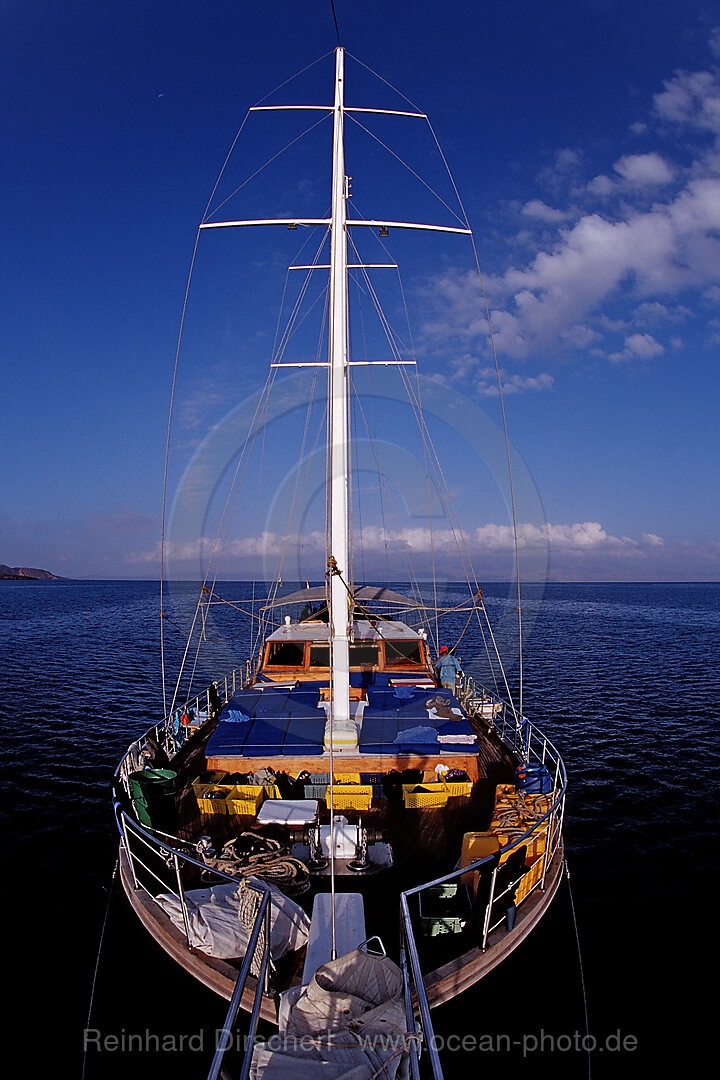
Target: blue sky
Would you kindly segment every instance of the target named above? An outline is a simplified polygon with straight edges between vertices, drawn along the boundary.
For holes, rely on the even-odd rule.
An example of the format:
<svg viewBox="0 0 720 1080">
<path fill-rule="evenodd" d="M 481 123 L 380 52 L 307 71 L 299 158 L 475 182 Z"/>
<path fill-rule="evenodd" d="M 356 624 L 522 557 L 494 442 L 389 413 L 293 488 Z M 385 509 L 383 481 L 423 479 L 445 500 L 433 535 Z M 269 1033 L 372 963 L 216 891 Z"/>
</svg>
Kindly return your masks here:
<svg viewBox="0 0 720 1080">
<path fill-rule="evenodd" d="M 718 444 L 720 317 L 720 20 L 713 4 L 602 0 L 597 2 L 363 3 L 335 2 L 342 38 L 349 53 L 389 80 L 430 116 L 473 227 L 491 314 L 518 477 L 521 563 L 527 574 L 569 580 L 717 580 L 720 576 Z M 196 230 L 226 152 L 248 107 L 336 44 L 329 1 L 264 8 L 220 0 L 156 2 L 5 0 L 0 17 L 3 272 L 0 341 L 4 391 L 0 563 L 41 566 L 72 577 L 156 577 L 167 411 L 180 312 Z M 202 236 L 181 355 L 170 477 L 177 574 L 193 573 L 198 528 L 211 537 L 219 496 L 206 493 L 202 515 L 182 514 L 188 483 L 215 452 L 210 490 L 228 469 L 229 448 L 266 376 L 286 269 L 306 236 L 242 237 L 229 230 Z M 511 569 L 506 486 L 499 473 L 497 389 L 472 254 L 466 243 L 395 235 L 387 249 L 403 268 L 404 302 L 387 295 L 393 316 L 409 309 L 433 435 L 479 577 L 506 576 Z M 367 442 L 356 492 L 365 492 L 360 560 L 368 576 L 402 571 L 406 554 L 426 573 L 432 545 L 439 573 L 455 577 L 458 567 L 440 504 L 424 520 L 412 470 L 400 452 L 407 433 L 415 465 L 423 453 L 389 390 L 355 420 L 383 442 L 383 486 L 373 476 L 373 450 Z M 324 521 L 315 485 L 318 453 L 308 441 L 300 488 L 286 449 L 303 426 L 291 408 L 286 431 L 271 426 L 262 448 L 268 496 L 263 504 L 250 468 L 244 506 L 254 510 L 235 519 L 229 573 L 270 572 L 290 534 L 293 572 L 310 574 Z M 428 134 L 380 124 L 372 137 L 356 127 L 348 135 L 356 212 L 449 222 L 452 214 L 375 142 L 388 138 L 453 209 L 457 204 Z M 327 132 L 321 126 L 218 213 L 326 213 Z M 310 122 L 252 118 L 227 169 L 216 202 Z M 328 100 L 333 59 L 327 58 L 270 100 Z M 400 108 L 397 95 L 348 59 L 348 91 L 360 103 Z M 352 326 L 357 353 L 380 346 L 357 313 Z M 299 357 L 314 349 L 309 321 L 293 340 Z M 280 510 L 300 490 L 294 522 L 282 524 Z M 362 164 L 365 150 L 378 153 L 375 165 Z"/>
</svg>

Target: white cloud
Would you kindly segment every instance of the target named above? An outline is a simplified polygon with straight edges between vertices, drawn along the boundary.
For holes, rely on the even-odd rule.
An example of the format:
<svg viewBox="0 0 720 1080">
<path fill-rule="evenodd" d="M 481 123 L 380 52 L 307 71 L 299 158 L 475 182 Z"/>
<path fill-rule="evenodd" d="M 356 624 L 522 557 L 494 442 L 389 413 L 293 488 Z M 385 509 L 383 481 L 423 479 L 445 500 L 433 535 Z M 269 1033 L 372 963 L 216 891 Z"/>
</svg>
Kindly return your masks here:
<svg viewBox="0 0 720 1080">
<path fill-rule="evenodd" d="M 675 170 L 657 153 L 652 152 L 644 154 L 627 155 L 619 159 L 613 166 L 614 170 L 631 186 L 648 186 L 663 185 L 671 182 L 675 174 Z"/>
<path fill-rule="evenodd" d="M 720 90 L 715 73 L 708 71 L 700 71 L 691 73 L 679 71 L 672 79 L 665 82 L 663 91 L 655 95 L 653 101 L 656 114 L 660 119 L 678 125 L 687 125 L 720 134 Z"/>
<path fill-rule="evenodd" d="M 591 551 L 610 551 L 639 552 L 645 547 L 657 547 L 663 544 L 662 538 L 652 533 L 642 533 L 640 540 L 612 535 L 598 522 L 589 521 L 569 524 L 548 524 L 519 523 L 517 530 L 518 549 L 531 552 L 549 548 L 568 553 L 581 553 Z M 429 528 L 425 526 L 411 526 L 388 530 L 376 525 L 366 525 L 355 535 L 355 545 L 367 554 L 389 550 L 426 554 L 433 551 L 437 554 L 456 552 L 458 544 L 458 532 L 450 528 Z M 325 534 L 319 530 L 302 536 L 294 534 L 286 536 L 266 531 L 256 537 L 251 536 L 230 541 L 225 545 L 225 556 L 231 559 L 250 557 L 276 557 L 301 545 L 305 551 L 323 552 L 326 539 Z M 464 538 L 470 553 L 476 555 L 489 552 L 514 552 L 515 542 L 512 525 L 488 523 L 466 533 Z M 166 544 L 167 563 L 195 561 L 210 553 L 212 545 L 208 538 L 202 537 L 193 541 Z M 157 562 L 159 549 L 155 548 L 129 556 L 126 562 L 137 565 Z"/>
<path fill-rule="evenodd" d="M 522 249 L 531 253 L 526 259 L 485 279 L 496 351 L 504 359 L 522 360 L 588 349 L 615 362 L 656 357 L 673 344 L 668 336 L 671 323 L 691 316 L 691 289 L 707 300 L 720 296 L 720 137 L 720 116 L 720 71 L 677 72 L 653 99 L 652 123 L 674 126 L 679 137 L 689 137 L 679 150 L 683 165 L 652 149 L 615 158 L 612 177 L 601 173 L 583 184 L 578 178 L 584 162 L 578 151 L 562 149 L 540 179 L 554 191 L 553 205 L 531 198 L 522 208 Z M 444 275 L 435 286 L 452 311 L 427 332 L 442 333 L 468 353 L 487 355 L 487 328 L 481 294 L 473 275 Z M 543 227 L 530 232 L 532 226 L 557 226 L 551 240 Z M 713 32 L 712 48 L 720 48 L 720 27 Z M 481 382 L 480 393 L 493 392 Z M 690 148 L 694 156 L 688 161 L 685 149 Z M 654 129 L 648 124 L 646 140 Z"/>
<path fill-rule="evenodd" d="M 625 347 L 622 351 L 611 353 L 609 359 L 615 363 L 636 360 L 647 360 L 661 354 L 665 351 L 664 346 L 648 333 L 635 333 L 625 338 Z"/>
<path fill-rule="evenodd" d="M 614 194 L 617 190 L 617 183 L 603 173 L 594 177 L 587 185 L 587 192 L 602 198 L 608 197 Z"/>
<path fill-rule="evenodd" d="M 649 301 L 641 304 L 636 308 L 633 314 L 636 321 L 645 324 L 677 324 L 693 318 L 693 312 L 684 305 L 668 305 L 655 301 Z"/>
<path fill-rule="evenodd" d="M 531 200 L 522 207 L 521 213 L 529 217 L 551 224 L 555 224 L 566 221 L 570 215 L 568 211 L 562 211 L 549 206 L 540 200 Z"/>
<path fill-rule="evenodd" d="M 709 46 L 712 53 L 715 57 L 720 58 L 720 25 L 711 29 L 709 40 Z"/>
<path fill-rule="evenodd" d="M 517 374 L 509 375 L 505 370 L 500 369 L 500 378 L 503 394 L 515 394 L 527 391 L 540 391 L 552 389 L 554 378 L 550 374 L 543 372 L 536 376 L 528 376 Z M 479 394 L 484 397 L 499 397 L 497 374 L 494 368 L 484 368 L 479 373 L 480 377 L 476 388 Z"/>
</svg>

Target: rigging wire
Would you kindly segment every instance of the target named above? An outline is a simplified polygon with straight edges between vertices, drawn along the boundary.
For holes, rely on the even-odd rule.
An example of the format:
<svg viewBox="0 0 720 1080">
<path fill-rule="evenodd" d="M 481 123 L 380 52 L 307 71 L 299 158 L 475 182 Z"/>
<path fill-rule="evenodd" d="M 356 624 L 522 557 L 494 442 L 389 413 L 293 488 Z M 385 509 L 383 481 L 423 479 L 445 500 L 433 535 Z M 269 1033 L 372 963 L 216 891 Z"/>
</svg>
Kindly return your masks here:
<svg viewBox="0 0 720 1080">
<path fill-rule="evenodd" d="M 163 478 L 160 549 L 160 637 L 162 690 L 164 715 L 168 715 L 163 625 L 166 519 L 167 503 L 167 488 L 170 442 L 181 345 L 188 304 L 190 287 L 196 260 L 200 236 L 199 227 L 196 236 L 187 279 L 178 333 L 173 369 L 166 439 Z M 211 204 L 234 149 L 249 117 L 248 110 L 233 140 L 214 184 L 201 219 L 205 220 Z"/>
<path fill-rule="evenodd" d="M 509 437 L 503 391 L 494 333 L 490 311 L 474 235 L 470 229 L 470 239 L 483 300 L 491 350 L 496 376 L 503 428 L 507 461 L 509 491 L 510 497 L 516 571 L 516 588 L 518 623 L 519 706 L 520 718 L 523 714 L 523 632 L 519 552 L 515 496 Z M 430 121 L 428 117 L 427 124 L 445 167 L 449 178 L 468 228 L 470 228 L 469 221 L 458 189 L 444 153 Z"/>
<path fill-rule="evenodd" d="M 583 1002 L 588 1051 L 588 1080 L 591 1076 L 591 1055 L 590 1046 L 592 1042 L 590 1035 L 588 1005 L 583 963 L 578 924 L 571 884 L 571 877 L 567 858 L 564 858 L 564 865 L 575 935 Z"/>
<path fill-rule="evenodd" d="M 212 211 L 209 216 L 203 218 L 203 222 L 206 222 L 249 183 L 254 179 L 269 165 L 289 149 L 326 120 L 333 114 L 331 109 L 326 114 L 312 124 L 289 142 L 282 148 L 269 158 L 251 174 L 236 188 L 225 197 Z"/>
<path fill-rule="evenodd" d="M 507 459 L 516 569 L 516 583 L 519 649 L 518 659 L 519 667 L 519 711 L 522 716 L 523 704 L 523 637 L 519 553 L 515 499 L 508 430 L 500 372 L 491 318 L 475 241 L 461 197 L 446 158 L 430 120 L 416 104 L 395 86 L 357 57 L 352 56 L 353 60 L 368 71 L 397 94 L 425 119 L 450 181 L 466 227 L 470 230 L 470 235 L 475 263 L 481 288 L 490 337 L 490 343 L 496 374 L 505 441 Z"/>
<path fill-rule="evenodd" d="M 468 225 L 467 221 L 460 217 L 452 207 L 443 199 L 441 195 L 430 186 L 416 170 L 381 139 L 351 113 L 349 113 L 348 118 L 359 127 L 410 172 L 453 216 L 459 223 L 465 227 Z"/>
<path fill-rule="evenodd" d="M 116 859 L 108 890 L 108 896 L 103 919 L 93 975 L 91 985 L 90 998 L 86 1023 L 86 1031 L 90 1031 L 90 1024 L 94 1003 L 97 979 L 108 919 L 110 907 L 113 896 L 113 891 L 119 865 L 119 860 Z M 84 1080 L 87 1060 L 87 1046 L 85 1046 L 83 1052 L 81 1074 L 81 1080 Z"/>
<path fill-rule="evenodd" d="M 334 0 L 330 0 L 331 9 L 337 37 L 337 43 L 339 47 L 341 43 L 340 35 L 336 13 L 335 8 Z"/>
</svg>

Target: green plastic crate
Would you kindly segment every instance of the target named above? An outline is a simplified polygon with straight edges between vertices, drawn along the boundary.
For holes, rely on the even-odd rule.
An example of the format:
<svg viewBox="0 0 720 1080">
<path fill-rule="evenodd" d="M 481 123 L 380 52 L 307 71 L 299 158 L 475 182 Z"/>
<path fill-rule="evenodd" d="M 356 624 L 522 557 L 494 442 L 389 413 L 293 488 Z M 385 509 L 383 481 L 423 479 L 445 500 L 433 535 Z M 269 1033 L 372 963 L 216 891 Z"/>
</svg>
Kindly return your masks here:
<svg viewBox="0 0 720 1080">
<path fill-rule="evenodd" d="M 419 908 L 420 931 L 423 936 L 428 937 L 460 933 L 464 927 L 470 914 L 471 904 L 469 893 L 466 885 L 455 883 L 447 883 L 442 885 L 432 887 L 420 893 L 418 898 Z"/>
</svg>

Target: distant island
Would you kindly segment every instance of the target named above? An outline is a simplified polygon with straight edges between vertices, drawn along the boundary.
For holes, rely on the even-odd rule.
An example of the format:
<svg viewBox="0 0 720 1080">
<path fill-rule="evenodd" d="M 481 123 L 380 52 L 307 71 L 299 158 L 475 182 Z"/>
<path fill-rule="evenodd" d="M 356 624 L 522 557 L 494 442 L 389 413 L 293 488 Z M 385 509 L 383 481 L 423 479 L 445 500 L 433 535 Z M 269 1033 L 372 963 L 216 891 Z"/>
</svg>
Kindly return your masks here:
<svg viewBox="0 0 720 1080">
<path fill-rule="evenodd" d="M 42 569 L 23 567 L 10 567 L 0 563 L 0 579 L 21 580 L 65 580 L 60 577 Z"/>
</svg>

